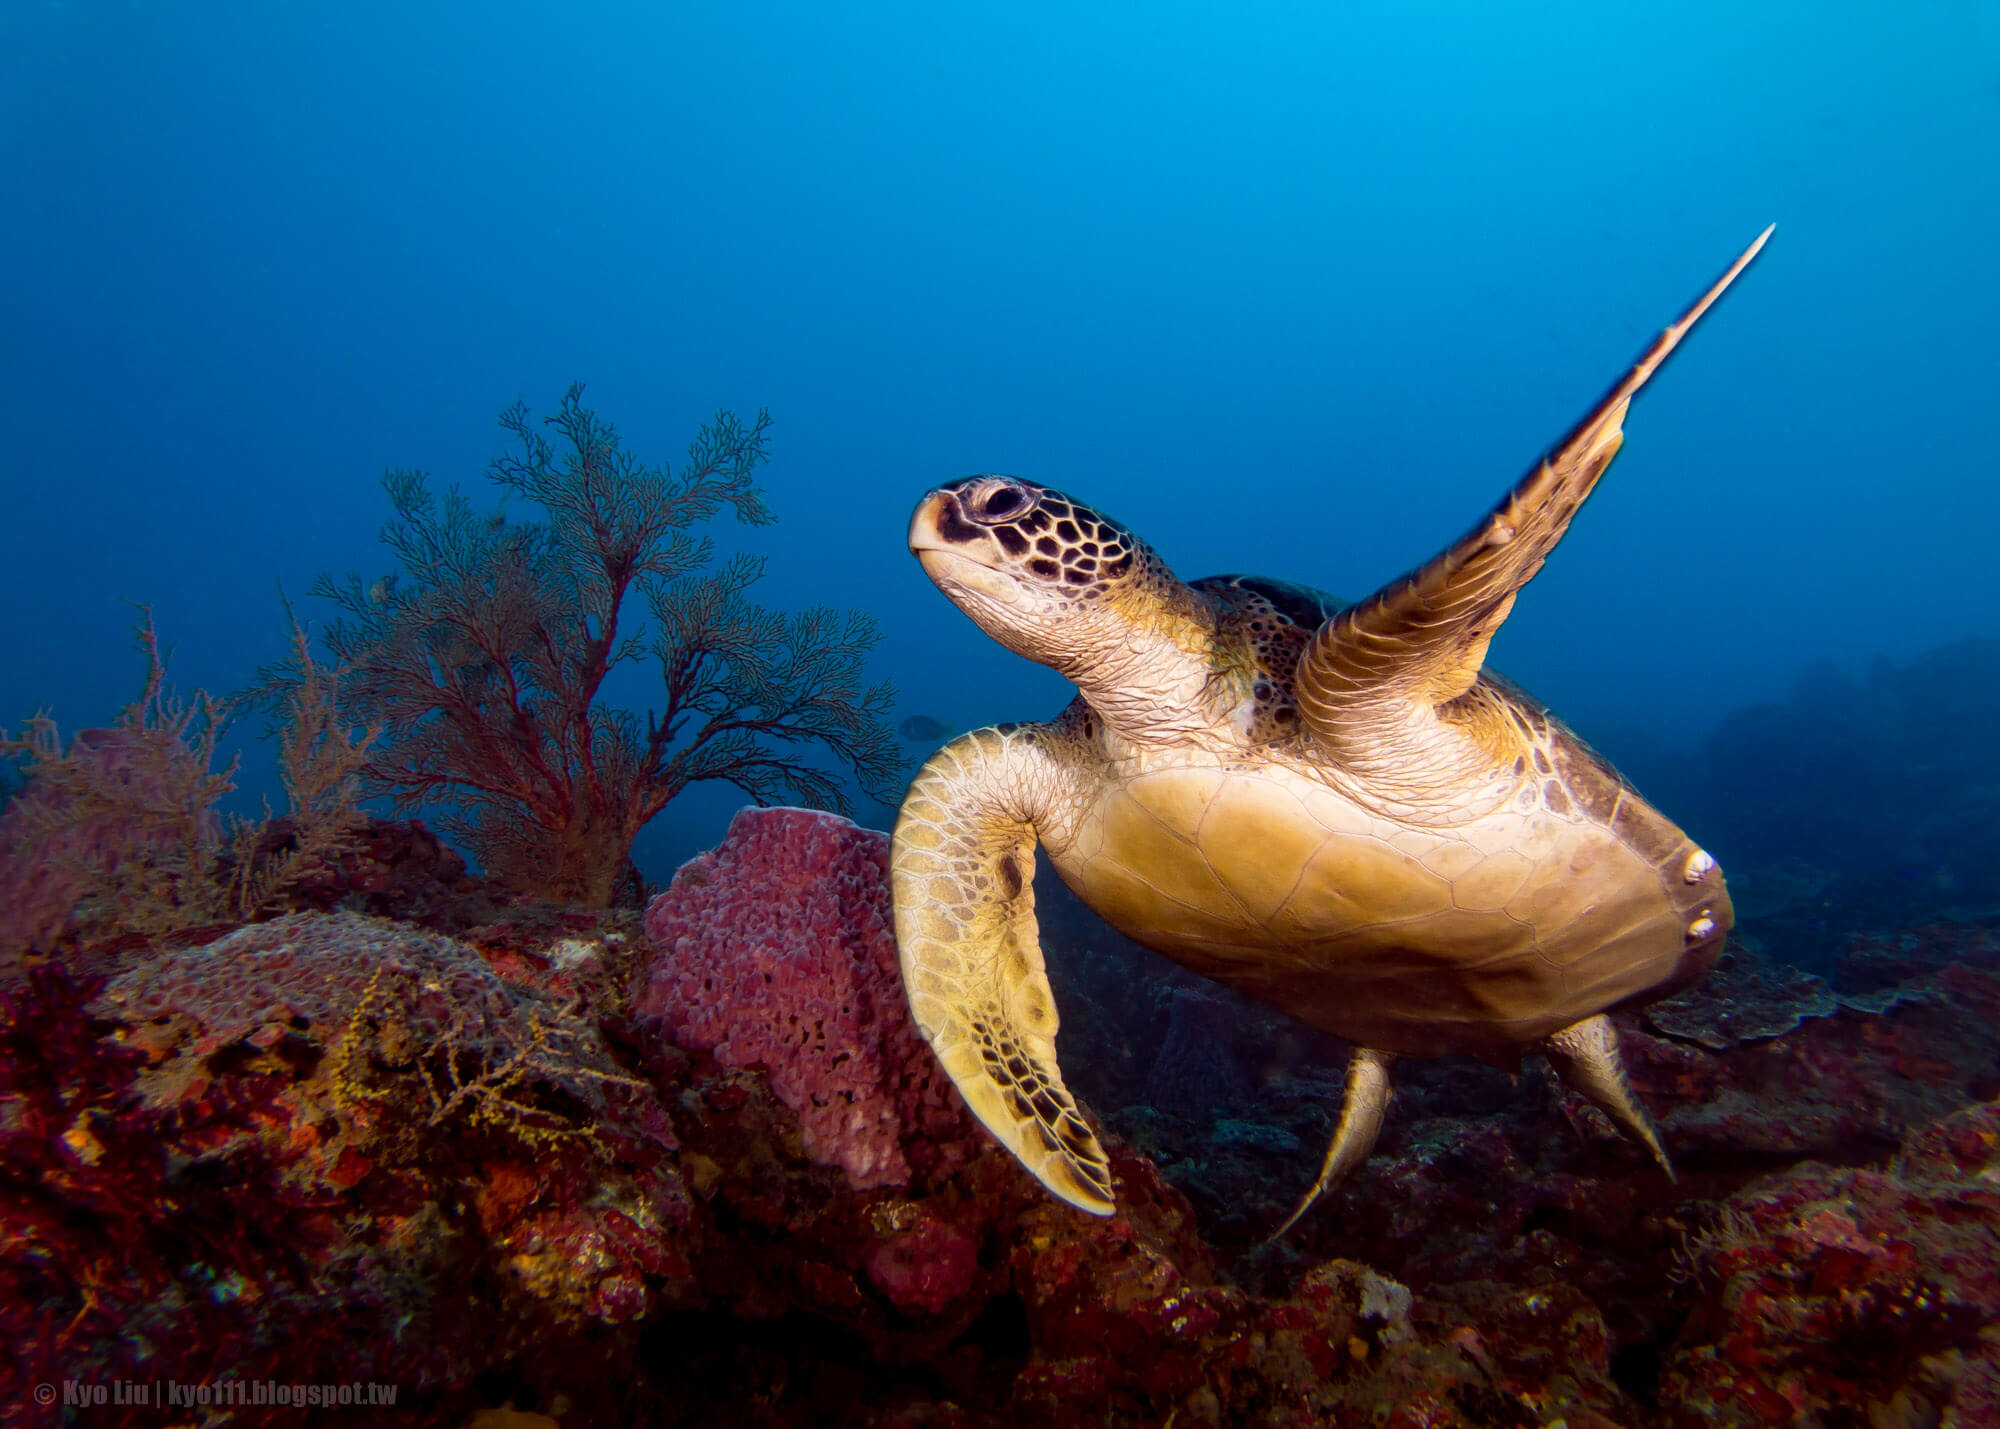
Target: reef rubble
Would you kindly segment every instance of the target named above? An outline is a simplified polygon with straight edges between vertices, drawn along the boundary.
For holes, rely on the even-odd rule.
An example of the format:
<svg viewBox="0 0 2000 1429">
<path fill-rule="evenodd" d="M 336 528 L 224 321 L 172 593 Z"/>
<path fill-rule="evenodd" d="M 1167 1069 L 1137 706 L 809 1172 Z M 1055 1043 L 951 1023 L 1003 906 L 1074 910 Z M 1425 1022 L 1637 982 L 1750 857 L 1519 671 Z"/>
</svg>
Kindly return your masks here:
<svg viewBox="0 0 2000 1429">
<path fill-rule="evenodd" d="M 1091 1218 L 1054 1201 L 975 1125 L 909 1025 L 889 931 L 885 837 L 827 814 L 750 809 L 640 915 L 531 906 L 481 885 L 414 825 L 377 825 L 307 905 L 267 923 L 108 943 L 14 972 L 0 992 L 0 1356 L 15 1384 L 224 1378 L 395 1383 L 398 1421 L 796 1425 L 1367 1424 L 1390 1426 L 1984 1425 L 2000 1420 L 2000 942 L 1971 924 L 1857 939 L 1824 983 L 1740 948 L 1707 990 L 1621 1018 L 1631 1073 L 1681 1171 L 1671 1183 L 1538 1065 L 1407 1064 L 1379 1154 L 1280 1243 L 1261 1243 L 1310 1180 L 1337 1104 L 1339 1048 L 1115 946 L 1051 893 L 1043 908 L 1077 1087 L 1101 1121 L 1118 1183 L 1118 1214 Z M 112 1406 L 90 1423 L 158 1424 L 158 1408 Z M 282 1422 L 282 1411 L 216 1409 L 210 1422 Z M 0 1397 L 0 1419 L 42 1423 L 19 1395 Z"/>
</svg>

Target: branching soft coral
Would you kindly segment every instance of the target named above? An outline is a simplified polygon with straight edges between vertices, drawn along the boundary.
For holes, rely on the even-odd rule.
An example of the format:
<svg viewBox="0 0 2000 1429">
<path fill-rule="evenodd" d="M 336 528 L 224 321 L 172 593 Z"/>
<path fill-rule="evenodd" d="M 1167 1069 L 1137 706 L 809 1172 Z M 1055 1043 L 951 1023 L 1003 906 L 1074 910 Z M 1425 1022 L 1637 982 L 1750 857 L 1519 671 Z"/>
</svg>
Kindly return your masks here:
<svg viewBox="0 0 2000 1429">
<path fill-rule="evenodd" d="M 28 782 L 0 817 L 0 961 L 12 961 L 27 952 L 54 952 L 79 935 L 114 926 L 147 933 L 215 920 L 226 899 L 212 872 L 224 832 L 214 806 L 234 786 L 235 762 L 218 773 L 212 768 L 227 709 L 199 690 L 190 701 L 176 697 L 169 685 L 150 612 L 137 637 L 148 666 L 145 690 L 112 728 L 83 730 L 64 745 L 54 718 L 45 711 L 30 719 L 19 738 L 0 730 L 0 758 L 23 759 Z"/>
<path fill-rule="evenodd" d="M 740 554 L 711 569 L 713 542 L 691 531 L 729 507 L 749 525 L 774 519 L 750 477 L 767 456 L 767 414 L 747 426 L 725 411 L 700 431 L 678 476 L 637 462 L 610 426 L 582 404 L 580 385 L 568 391 L 545 436 L 518 402 L 500 420 L 519 445 L 492 465 L 489 476 L 545 513 L 538 523 L 479 512 L 455 486 L 438 501 L 420 472 L 391 471 L 383 480 L 397 516 L 383 532 L 402 569 L 376 582 L 323 578 L 313 590 L 344 613 L 325 630 L 328 647 L 353 675 L 341 695 L 352 720 L 384 727 L 386 737 L 362 769 L 367 786 L 408 808 L 448 805 L 447 826 L 494 876 L 533 894 L 604 905 L 618 892 L 636 833 L 691 782 L 725 779 L 763 803 L 786 799 L 843 809 L 841 781 L 807 761 L 803 746 L 822 746 L 870 788 L 886 795 L 901 756 L 883 716 L 894 693 L 887 684 L 862 685 L 863 662 L 879 636 L 870 617 L 817 608 L 789 616 L 755 607 L 743 594 L 762 574 L 762 562 Z M 612 670 L 650 655 L 662 669 L 662 704 L 644 717 L 598 703 Z M 258 693 L 267 699 L 287 687 L 284 671 L 261 672 Z M 653 622 L 630 622 L 629 598 L 641 595 Z"/>
<path fill-rule="evenodd" d="M 268 910 L 281 893 L 311 871 L 329 865 L 354 848 L 367 819 L 359 810 L 362 772 L 372 749 L 383 733 L 379 722 L 361 730 L 343 721 L 340 689 L 346 672 L 315 660 L 308 630 L 294 617 L 291 624 L 290 653 L 285 694 L 267 732 L 279 740 L 279 774 L 288 799 L 288 821 L 274 847 L 270 819 L 257 824 L 239 824 L 233 834 L 233 853 L 229 861 L 233 902 L 242 917 Z"/>
<path fill-rule="evenodd" d="M 364 820 L 356 807 L 358 770 L 378 732 L 342 726 L 337 711 L 341 672 L 314 660 L 306 631 L 294 622 L 288 688 L 272 722 L 281 746 L 280 772 L 289 803 L 289 832 L 281 844 L 266 838 L 270 820 L 223 819 L 217 803 L 233 790 L 238 761 L 213 769 L 232 706 L 199 690 L 184 700 L 168 684 L 166 663 L 149 610 L 136 642 L 148 665 L 144 689 L 111 729 L 83 729 L 65 744 L 50 713 L 34 715 L 18 738 L 0 729 L 0 760 L 21 760 L 26 777 L 19 794 L 0 809 L 0 966 L 114 932 L 153 934 L 220 922 L 252 919 L 269 911 L 299 878 L 345 853 Z"/>
</svg>

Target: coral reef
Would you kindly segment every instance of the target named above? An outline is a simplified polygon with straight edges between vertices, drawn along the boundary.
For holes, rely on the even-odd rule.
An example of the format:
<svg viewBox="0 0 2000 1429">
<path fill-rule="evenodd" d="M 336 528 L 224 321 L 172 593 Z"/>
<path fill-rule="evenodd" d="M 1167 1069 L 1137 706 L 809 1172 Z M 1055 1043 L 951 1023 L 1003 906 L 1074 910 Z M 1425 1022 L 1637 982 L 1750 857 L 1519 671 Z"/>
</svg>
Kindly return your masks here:
<svg viewBox="0 0 2000 1429">
<path fill-rule="evenodd" d="M 1799 1165 L 1736 1193 L 1715 1213 L 1709 1230 L 1690 1244 L 1687 1269 L 1695 1303 L 1662 1368 L 1661 1389 L 1674 1425 L 1757 1426 L 1792 1422 L 1955 1423 L 1971 1426 L 2000 1419 L 2000 1107 L 1989 1104 L 1961 1111 L 1914 1136 L 1891 1170 Z"/>
<path fill-rule="evenodd" d="M 1717 1051 L 1748 1042 L 1780 1036 L 1808 1018 L 1832 1016 L 1842 1007 L 1871 1012 L 1885 1011 L 1894 997 L 1875 996 L 1879 988 L 1867 993 L 1840 993 L 1824 979 L 1796 967 L 1776 963 L 1737 943 L 1726 950 L 1708 975 L 1694 987 L 1645 1009 L 1645 1020 L 1656 1032 Z"/>
<path fill-rule="evenodd" d="M 0 1173 L 0 1295 L 18 1382 L 154 1377 L 398 1382 L 404 1407 L 419 1411 L 496 1364 L 560 1342 L 581 1377 L 632 1345 L 603 1335 L 666 1303 L 693 1277 L 675 1233 L 693 1221 L 691 1201 L 671 1163 L 672 1128 L 650 1092 L 619 1071 L 582 1003 L 496 976 L 472 947 L 386 921 L 342 913 L 287 916 L 200 946 L 135 949 L 119 976 L 90 987 L 55 965 L 39 968 L 0 1003 L 5 1173 Z"/>
<path fill-rule="evenodd" d="M 1671 1184 L 1549 1074 L 1446 1061 L 1407 1069 L 1378 1155 L 1278 1245 L 1258 1244 L 1310 1177 L 1339 1097 L 1339 1046 L 1294 1036 L 1240 1000 L 1209 999 L 1049 901 L 1066 1037 L 1105 1114 L 1119 1213 L 1089 1218 L 1055 1201 L 968 1121 L 918 1055 L 885 927 L 881 835 L 802 809 L 744 812 L 721 847 L 689 863 L 646 915 L 512 903 L 471 879 L 415 824 L 374 824 L 314 889 L 315 909 L 240 928 L 107 944 L 102 975 L 59 963 L 34 967 L 0 995 L 0 1352 L 16 1383 L 236 1377 L 393 1382 L 403 1423 L 1001 1426 L 1365 1423 L 1395 1427 L 1981 1424 L 2000 1412 L 2000 943 L 1950 923 L 1854 944 L 1829 986 L 1799 985 L 1740 948 L 1717 995 L 1651 1026 L 1622 1013 L 1629 1068 L 1682 1172 Z M 1159 1063 L 1173 1039 L 1214 1052 L 1209 1098 Z M 152 1425 L 158 1409 L 105 1406 L 91 1422 Z M 237 1408 L 217 1422 L 284 1422 L 275 1411 Z"/>
</svg>

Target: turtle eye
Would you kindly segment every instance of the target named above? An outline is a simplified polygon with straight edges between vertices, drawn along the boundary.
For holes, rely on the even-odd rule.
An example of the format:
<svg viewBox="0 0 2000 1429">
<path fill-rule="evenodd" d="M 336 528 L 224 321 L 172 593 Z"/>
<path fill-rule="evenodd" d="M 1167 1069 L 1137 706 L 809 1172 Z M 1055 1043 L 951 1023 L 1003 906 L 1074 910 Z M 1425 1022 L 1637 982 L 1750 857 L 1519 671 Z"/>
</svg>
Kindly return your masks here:
<svg viewBox="0 0 2000 1429">
<path fill-rule="evenodd" d="M 1014 482 L 1000 481 L 977 493 L 968 504 L 968 515 L 982 522 L 995 523 L 1007 520 L 1023 512 L 1031 503 L 1031 498 L 1024 488 Z"/>
</svg>

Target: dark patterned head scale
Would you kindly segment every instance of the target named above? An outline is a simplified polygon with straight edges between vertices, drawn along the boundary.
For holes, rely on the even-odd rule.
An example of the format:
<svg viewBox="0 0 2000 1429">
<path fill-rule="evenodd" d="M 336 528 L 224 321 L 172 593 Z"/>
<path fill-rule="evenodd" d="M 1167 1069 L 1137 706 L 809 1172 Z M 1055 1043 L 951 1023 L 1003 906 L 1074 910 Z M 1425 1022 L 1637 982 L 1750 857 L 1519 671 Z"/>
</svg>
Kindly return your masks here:
<svg viewBox="0 0 2000 1429">
<path fill-rule="evenodd" d="M 1007 476 L 987 475 L 966 478 L 938 489 L 948 503 L 937 519 L 937 534 L 948 542 L 968 542 L 987 536 L 997 543 L 1014 569 L 1053 589 L 1078 598 L 1101 594 L 1151 556 L 1147 548 L 1116 522 L 1050 488 Z"/>
</svg>

